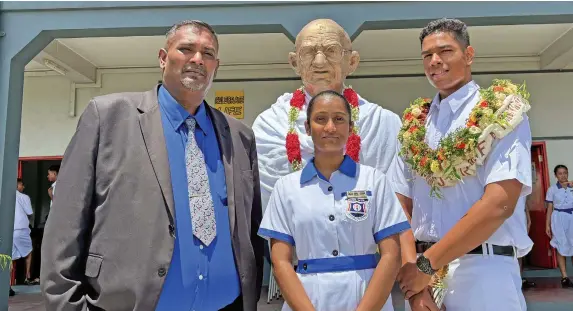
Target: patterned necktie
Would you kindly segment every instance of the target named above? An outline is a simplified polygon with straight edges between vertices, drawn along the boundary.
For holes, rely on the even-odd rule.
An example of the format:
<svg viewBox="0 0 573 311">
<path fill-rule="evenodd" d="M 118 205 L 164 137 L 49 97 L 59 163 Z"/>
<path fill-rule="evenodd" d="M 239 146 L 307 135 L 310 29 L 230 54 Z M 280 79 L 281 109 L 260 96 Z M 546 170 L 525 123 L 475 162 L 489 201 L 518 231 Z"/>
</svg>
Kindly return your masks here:
<svg viewBox="0 0 573 311">
<path fill-rule="evenodd" d="M 214 205 L 212 199 L 204 156 L 197 144 L 194 131 L 196 126 L 196 120 L 191 117 L 185 120 L 188 128 L 188 139 L 185 150 L 186 154 L 185 159 L 188 185 L 189 199 L 189 203 L 193 230 L 193 234 L 202 242 L 207 246 L 212 242 L 216 235 L 216 223 L 214 211 Z"/>
</svg>

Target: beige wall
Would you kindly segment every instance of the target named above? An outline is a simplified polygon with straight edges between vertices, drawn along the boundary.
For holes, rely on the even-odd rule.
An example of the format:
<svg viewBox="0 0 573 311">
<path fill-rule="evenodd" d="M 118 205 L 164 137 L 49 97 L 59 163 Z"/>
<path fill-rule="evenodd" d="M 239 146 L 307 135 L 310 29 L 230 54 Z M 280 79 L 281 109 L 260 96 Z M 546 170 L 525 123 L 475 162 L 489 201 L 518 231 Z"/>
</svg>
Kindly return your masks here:
<svg viewBox="0 0 573 311">
<path fill-rule="evenodd" d="M 41 156 L 62 155 L 74 131 L 79 116 L 91 98 L 99 95 L 123 91 L 143 91 L 149 89 L 161 78 L 158 72 L 119 72 L 112 70 L 103 70 L 101 87 L 79 88 L 76 93 L 76 117 L 68 116 L 71 85 L 66 78 L 58 76 L 47 76 L 39 77 L 29 76 L 25 78 L 20 147 L 20 156 Z M 573 96 L 573 73 L 561 73 L 559 74 L 524 74 L 503 76 L 498 74 L 496 78 L 509 78 L 517 82 L 526 81 L 531 95 L 532 110 L 529 112 L 533 137 L 573 136 L 573 110 L 570 100 Z M 435 91 L 423 77 L 406 78 L 354 79 L 348 81 L 363 97 L 399 114 L 407 106 L 409 101 L 420 96 L 432 97 Z M 207 99 L 212 104 L 215 90 L 244 90 L 246 103 L 244 123 L 250 125 L 259 113 L 274 103 L 277 97 L 296 88 L 301 84 L 297 81 L 279 81 L 275 82 L 247 82 L 215 83 Z M 548 166 L 550 170 L 557 164 L 564 164 L 573 169 L 573 140 L 547 140 Z M 487 86 L 494 77 L 481 75 L 474 78 L 480 85 Z M 555 182 L 554 174 L 550 173 L 551 182 Z"/>
</svg>

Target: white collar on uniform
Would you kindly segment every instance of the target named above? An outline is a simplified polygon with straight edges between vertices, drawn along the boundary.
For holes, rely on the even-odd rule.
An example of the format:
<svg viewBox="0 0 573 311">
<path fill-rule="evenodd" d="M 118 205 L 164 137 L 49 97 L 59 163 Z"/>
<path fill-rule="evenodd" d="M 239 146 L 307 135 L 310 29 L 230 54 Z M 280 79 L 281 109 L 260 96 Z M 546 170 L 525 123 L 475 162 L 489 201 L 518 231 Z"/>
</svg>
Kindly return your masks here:
<svg viewBox="0 0 573 311">
<path fill-rule="evenodd" d="M 438 111 L 440 106 L 445 106 L 449 107 L 452 112 L 456 113 L 459 108 L 469 99 L 470 99 L 479 88 L 479 86 L 476 82 L 472 80 L 462 87 L 444 99 L 440 102 L 439 92 L 435 97 L 431 106 L 435 106 Z"/>
<path fill-rule="evenodd" d="M 316 168 L 314 164 L 314 158 L 308 162 L 306 166 L 302 169 L 300 180 L 301 185 L 306 183 L 313 179 L 316 176 L 326 181 L 328 181 Z M 338 169 L 341 173 L 347 176 L 352 178 L 356 177 L 357 163 L 353 160 L 347 155 L 345 155 L 344 159 L 339 168 Z"/>
</svg>

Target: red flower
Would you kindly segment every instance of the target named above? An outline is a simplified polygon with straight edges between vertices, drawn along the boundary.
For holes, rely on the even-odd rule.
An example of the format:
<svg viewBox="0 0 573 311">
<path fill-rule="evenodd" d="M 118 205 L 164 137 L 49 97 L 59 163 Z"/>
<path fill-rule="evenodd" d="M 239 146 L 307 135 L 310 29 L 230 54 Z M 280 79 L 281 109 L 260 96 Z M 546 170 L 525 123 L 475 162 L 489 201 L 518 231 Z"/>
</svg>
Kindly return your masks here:
<svg viewBox="0 0 573 311">
<path fill-rule="evenodd" d="M 410 121 L 414 118 L 412 114 L 409 112 L 405 115 L 405 119 L 409 121 Z"/>
<path fill-rule="evenodd" d="M 476 123 L 470 120 L 471 121 L 468 121 L 466 125 L 467 127 L 476 126 Z"/>
<path fill-rule="evenodd" d="M 305 103 L 305 94 L 299 89 L 297 89 L 293 94 L 293 95 L 290 101 L 290 106 L 298 108 L 299 110 L 302 109 L 302 108 Z"/>
<path fill-rule="evenodd" d="M 461 142 L 457 144 L 456 147 L 456 148 L 460 149 L 464 149 L 466 147 L 465 143 Z"/>
<path fill-rule="evenodd" d="M 502 92 L 504 91 L 504 87 L 502 86 L 496 86 L 492 89 L 496 92 Z"/>
<path fill-rule="evenodd" d="M 422 166 L 426 166 L 428 158 L 425 156 L 420 160 L 420 165 Z"/>
<path fill-rule="evenodd" d="M 411 134 L 412 133 L 418 129 L 418 127 L 417 126 L 413 126 L 408 130 Z"/>
<path fill-rule="evenodd" d="M 286 139 L 286 145 L 288 161 L 291 163 L 296 160 L 300 162 L 301 162 L 300 142 L 297 134 L 293 133 L 288 133 Z"/>
<path fill-rule="evenodd" d="M 488 105 L 487 101 L 483 101 L 480 103 L 480 107 L 485 108 L 489 107 L 488 106 Z"/>
<path fill-rule="evenodd" d="M 352 89 L 350 88 L 346 88 L 343 92 L 344 97 L 345 97 L 352 107 L 358 107 L 359 103 L 358 96 L 356 92 Z"/>
<path fill-rule="evenodd" d="M 361 145 L 361 140 L 360 136 L 354 133 L 352 133 L 349 137 L 346 146 L 346 154 L 356 162 L 359 162 L 359 156 Z"/>
<path fill-rule="evenodd" d="M 418 150 L 413 144 L 410 149 L 411 149 L 411 150 L 414 154 L 415 155 L 419 154 L 418 153 Z"/>
</svg>

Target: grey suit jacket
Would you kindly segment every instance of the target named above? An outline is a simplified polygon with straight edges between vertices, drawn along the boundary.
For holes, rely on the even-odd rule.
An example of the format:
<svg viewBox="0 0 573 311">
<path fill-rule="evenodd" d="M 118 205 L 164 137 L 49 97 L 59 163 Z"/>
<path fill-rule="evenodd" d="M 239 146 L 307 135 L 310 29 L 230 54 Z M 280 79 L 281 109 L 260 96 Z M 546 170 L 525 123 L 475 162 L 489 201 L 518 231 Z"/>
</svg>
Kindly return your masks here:
<svg viewBox="0 0 573 311">
<path fill-rule="evenodd" d="M 142 93 L 121 93 L 96 97 L 89 104 L 80 118 L 76 131 L 65 153 L 58 178 L 58 188 L 45 229 L 42 248 L 41 287 L 46 303 L 46 310 L 106 310 L 110 311 L 137 310 L 154 310 L 157 303 L 171 261 L 174 244 L 173 224 L 174 204 L 167 153 L 157 96 L 158 85 L 153 90 Z M 262 215 L 256 146 L 253 131 L 240 122 L 207 105 L 207 111 L 212 120 L 216 131 L 224 165 L 228 195 L 228 206 L 233 250 L 240 280 L 244 310 L 255 310 L 261 292 L 264 242 L 257 234 Z"/>
</svg>

